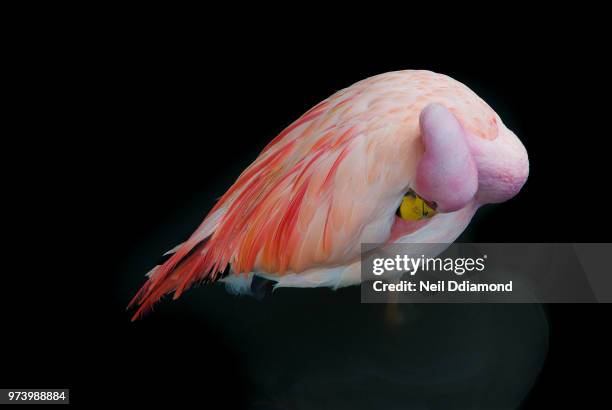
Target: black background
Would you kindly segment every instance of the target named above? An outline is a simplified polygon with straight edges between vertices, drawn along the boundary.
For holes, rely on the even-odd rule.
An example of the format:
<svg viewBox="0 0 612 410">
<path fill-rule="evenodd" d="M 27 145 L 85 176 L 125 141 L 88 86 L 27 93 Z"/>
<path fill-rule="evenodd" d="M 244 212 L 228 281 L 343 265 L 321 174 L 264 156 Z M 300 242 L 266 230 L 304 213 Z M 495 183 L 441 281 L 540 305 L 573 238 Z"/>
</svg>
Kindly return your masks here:
<svg viewBox="0 0 612 410">
<path fill-rule="evenodd" d="M 306 34 L 292 39 L 275 30 L 259 38 L 253 28 L 240 33 L 234 25 L 235 40 L 214 30 L 157 21 L 141 26 L 102 24 L 87 38 L 80 38 L 86 22 L 73 29 L 57 26 L 53 30 L 26 37 L 28 48 L 17 47 L 16 72 L 13 83 L 19 90 L 12 105 L 18 119 L 11 144 L 3 151 L 9 210 L 4 214 L 8 240 L 2 301 L 3 351 L 0 387 L 69 387 L 73 403 L 112 402 L 118 398 L 134 403 L 224 399 L 227 407 L 244 407 L 254 388 L 239 354 L 212 323 L 181 307 L 182 300 L 163 303 L 158 311 L 133 325 L 124 307 L 157 257 L 190 234 L 213 204 L 269 140 L 303 112 L 332 93 L 368 76 L 393 70 L 419 68 L 444 73 L 468 85 L 498 112 L 507 126 L 523 140 L 531 160 L 530 178 L 521 193 L 510 202 L 481 209 L 464 238 L 477 242 L 609 242 L 608 190 L 609 182 L 609 109 L 605 102 L 608 73 L 602 62 L 597 33 L 542 32 L 518 36 L 516 21 L 498 27 L 493 37 L 475 31 L 461 39 L 449 34 L 392 42 L 387 35 L 356 40 L 345 33 L 327 33 L 322 40 Z M 610 308 L 606 305 L 546 305 L 549 327 L 549 352 L 541 376 L 522 406 L 536 408 L 559 403 L 594 407 L 605 395 L 606 370 L 610 368 Z M 513 28 L 510 37 L 497 37 Z M 197 298 L 198 289 L 185 296 Z"/>
</svg>

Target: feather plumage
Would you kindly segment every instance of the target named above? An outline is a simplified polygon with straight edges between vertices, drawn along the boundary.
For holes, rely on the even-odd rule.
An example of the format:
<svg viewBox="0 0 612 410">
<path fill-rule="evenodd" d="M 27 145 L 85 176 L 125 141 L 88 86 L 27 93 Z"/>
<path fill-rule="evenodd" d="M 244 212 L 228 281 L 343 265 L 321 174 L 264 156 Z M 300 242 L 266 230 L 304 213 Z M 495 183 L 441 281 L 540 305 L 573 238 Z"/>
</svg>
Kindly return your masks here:
<svg viewBox="0 0 612 410">
<path fill-rule="evenodd" d="M 391 237 L 396 210 L 404 194 L 414 181 L 417 165 L 424 152 L 419 130 L 419 115 L 425 106 L 434 102 L 444 105 L 458 118 L 465 129 L 479 139 L 494 140 L 499 134 L 501 122 L 493 110 L 466 86 L 446 76 L 427 71 L 408 71 L 383 74 L 364 80 L 336 93 L 312 108 L 273 139 L 221 198 L 192 236 L 162 265 L 156 268 L 130 305 L 140 305 L 134 317 L 138 317 L 164 295 L 173 291 L 175 299 L 196 282 L 217 280 L 229 266 L 233 275 L 247 275 L 252 272 L 261 272 L 278 279 L 287 274 L 294 275 L 319 269 L 333 269 L 354 263 L 359 258 L 360 244 L 366 242 L 387 242 Z"/>
</svg>

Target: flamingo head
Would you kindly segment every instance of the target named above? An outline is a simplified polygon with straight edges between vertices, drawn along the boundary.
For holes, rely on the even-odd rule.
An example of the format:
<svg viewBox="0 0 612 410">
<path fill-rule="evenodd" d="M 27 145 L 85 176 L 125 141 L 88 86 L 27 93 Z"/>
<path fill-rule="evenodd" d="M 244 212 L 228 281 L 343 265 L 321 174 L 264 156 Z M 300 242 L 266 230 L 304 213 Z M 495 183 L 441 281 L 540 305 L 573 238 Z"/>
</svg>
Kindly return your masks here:
<svg viewBox="0 0 612 410">
<path fill-rule="evenodd" d="M 399 212 L 393 223 L 390 242 L 432 242 L 449 243 L 455 240 L 469 223 L 476 210 L 482 205 L 507 201 L 516 195 L 525 183 L 529 172 L 529 163 L 526 149 L 516 135 L 504 125 L 498 115 L 489 109 L 486 116 L 479 118 L 469 117 L 470 111 L 449 103 L 451 109 L 440 103 L 430 103 L 423 108 L 419 116 L 419 136 L 422 146 L 422 154 L 417 163 L 413 182 L 410 187 L 410 192 L 423 201 L 433 212 L 405 214 Z"/>
<path fill-rule="evenodd" d="M 498 124 L 498 134 L 492 138 L 485 138 L 467 131 L 453 113 L 442 105 L 433 103 L 424 108 L 420 116 L 420 126 L 424 152 L 417 168 L 415 190 L 426 200 L 435 205 L 440 212 L 451 212 L 459 210 L 473 201 L 479 205 L 506 201 L 518 193 L 526 181 L 528 175 L 529 165 L 526 150 L 516 135 L 502 124 Z M 497 118 L 492 118 L 495 123 L 502 122 Z"/>
</svg>

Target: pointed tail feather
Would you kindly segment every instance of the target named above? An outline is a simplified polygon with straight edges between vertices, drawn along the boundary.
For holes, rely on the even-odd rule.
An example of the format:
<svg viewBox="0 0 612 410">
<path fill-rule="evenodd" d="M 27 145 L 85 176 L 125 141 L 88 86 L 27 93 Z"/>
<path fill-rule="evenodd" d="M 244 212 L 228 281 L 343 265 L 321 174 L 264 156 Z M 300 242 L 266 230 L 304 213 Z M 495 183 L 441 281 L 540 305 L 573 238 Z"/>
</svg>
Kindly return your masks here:
<svg viewBox="0 0 612 410">
<path fill-rule="evenodd" d="M 209 213 L 201 224 L 188 240 L 165 253 L 163 261 L 146 275 L 148 279 L 142 287 L 131 300 L 127 308 L 139 307 L 131 320 L 134 321 L 150 310 L 155 303 L 164 296 L 174 291 L 176 299 L 184 291 L 199 281 L 215 281 L 218 277 L 218 267 L 226 267 L 218 263 L 211 263 L 214 259 L 212 254 L 217 253 L 209 241 L 219 224 L 227 209 L 226 201 L 230 201 L 234 196 L 225 194 Z"/>
<path fill-rule="evenodd" d="M 132 322 L 141 317 L 152 308 L 154 304 L 167 294 L 175 292 L 174 299 L 178 298 L 182 292 L 198 282 L 205 281 L 215 281 L 219 275 L 211 269 L 208 256 L 207 239 L 193 245 L 187 242 L 163 264 L 154 268 L 148 280 L 131 300 L 127 308 L 139 307 L 132 318 Z"/>
</svg>

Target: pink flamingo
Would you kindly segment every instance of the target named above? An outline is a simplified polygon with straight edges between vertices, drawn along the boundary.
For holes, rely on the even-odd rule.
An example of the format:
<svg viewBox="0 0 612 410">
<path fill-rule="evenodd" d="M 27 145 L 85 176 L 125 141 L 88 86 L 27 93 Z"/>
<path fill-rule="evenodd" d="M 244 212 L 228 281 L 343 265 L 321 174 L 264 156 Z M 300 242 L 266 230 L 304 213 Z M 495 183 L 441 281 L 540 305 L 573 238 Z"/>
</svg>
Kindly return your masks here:
<svg viewBox="0 0 612 410">
<path fill-rule="evenodd" d="M 498 115 L 469 88 L 447 76 L 427 71 L 406 70 L 378 75 L 361 81 L 334 94 L 308 111 L 271 141 L 222 197 L 187 241 L 168 252 L 169 259 L 149 272 L 147 281 L 129 304 L 139 306 L 133 318 L 139 317 L 164 295 L 174 292 L 174 300 L 196 283 L 220 280 L 233 292 L 248 294 L 254 275 L 275 281 L 275 287 L 343 287 L 360 283 L 360 243 L 452 243 L 466 227 L 480 205 L 508 200 L 519 191 L 527 179 L 529 166 L 526 150 L 514 133 L 505 127 Z M 408 191 L 435 210 L 429 217 L 406 217 L 397 212 Z M 229 267 L 229 275 L 220 275 Z"/>
</svg>

